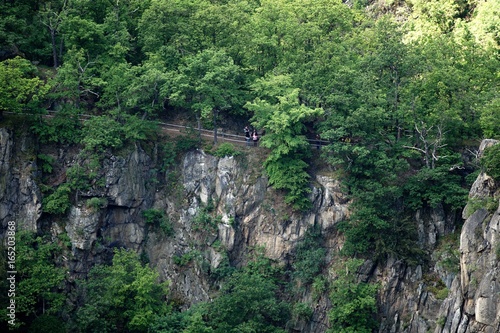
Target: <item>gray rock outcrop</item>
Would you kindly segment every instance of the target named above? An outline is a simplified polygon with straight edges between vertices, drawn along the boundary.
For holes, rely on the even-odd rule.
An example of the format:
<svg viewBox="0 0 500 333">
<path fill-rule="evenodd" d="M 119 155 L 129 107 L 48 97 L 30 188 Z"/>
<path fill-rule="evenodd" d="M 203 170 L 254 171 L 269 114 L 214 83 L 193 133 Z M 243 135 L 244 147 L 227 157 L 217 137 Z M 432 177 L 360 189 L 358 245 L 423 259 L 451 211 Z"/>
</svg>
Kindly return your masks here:
<svg viewBox="0 0 500 333">
<path fill-rule="evenodd" d="M 4 230 L 8 221 L 15 220 L 20 228 L 36 231 L 49 230 L 56 237 L 67 234 L 71 243 L 71 257 L 66 261 L 74 277 L 84 276 L 94 264 L 109 262 L 114 248 L 125 247 L 141 253 L 159 271 L 161 279 L 169 281 L 172 296 L 180 307 L 185 309 L 198 302 L 211 300 L 216 288 L 206 272 L 215 270 L 227 261 L 236 266 L 245 264 L 249 252 L 259 246 L 266 256 L 285 264 L 289 263 L 296 247 L 311 226 L 319 227 L 323 235 L 329 265 L 334 266 L 335 254 L 343 245 L 343 238 L 336 230 L 337 224 L 349 217 L 349 200 L 342 191 L 340 182 L 327 172 L 313 176 L 313 186 L 310 195 L 312 209 L 306 213 L 295 212 L 285 203 L 282 195 L 269 186 L 258 155 L 218 158 L 199 150 L 186 153 L 178 163 L 176 170 L 158 171 L 155 162 L 157 158 L 136 145 L 122 156 L 109 155 L 101 161 L 101 185 L 93 184 L 90 190 L 78 193 L 67 215 L 53 219 L 41 213 L 41 196 L 37 181 L 40 174 L 37 168 L 33 143 L 28 136 L 15 137 L 12 132 L 0 128 L 0 221 Z M 380 287 L 378 298 L 380 333 L 390 332 L 421 333 L 459 333 L 500 332 L 500 285 L 499 278 L 500 236 L 500 183 L 482 172 L 470 190 L 470 204 L 464 210 L 459 247 L 443 254 L 440 245 L 441 240 L 457 230 L 461 216 L 440 206 L 416 212 L 413 221 L 417 227 L 419 246 L 428 256 L 425 264 L 413 265 L 391 258 L 383 263 L 367 260 L 359 272 L 360 280 L 379 283 Z M 314 305 L 310 322 L 295 322 L 294 330 L 307 333 L 324 333 L 329 327 L 327 316 L 330 305 L 328 292 L 313 299 L 311 290 L 305 289 L 301 301 Z M 146 223 L 143 213 L 147 209 L 161 212 L 174 231 L 173 235 L 164 234 L 159 226 Z M 53 151 L 66 168 L 82 162 L 74 153 Z M 216 226 L 200 226 L 199 214 L 208 208 Z M 456 260 L 456 271 L 442 264 L 443 258 Z M 102 206 L 89 208 L 88 199 L 99 198 Z M 481 150 L 497 142 L 489 140 L 482 143 Z M 64 179 L 63 169 L 57 178 Z M 330 274 L 327 267 L 323 274 Z"/>
</svg>

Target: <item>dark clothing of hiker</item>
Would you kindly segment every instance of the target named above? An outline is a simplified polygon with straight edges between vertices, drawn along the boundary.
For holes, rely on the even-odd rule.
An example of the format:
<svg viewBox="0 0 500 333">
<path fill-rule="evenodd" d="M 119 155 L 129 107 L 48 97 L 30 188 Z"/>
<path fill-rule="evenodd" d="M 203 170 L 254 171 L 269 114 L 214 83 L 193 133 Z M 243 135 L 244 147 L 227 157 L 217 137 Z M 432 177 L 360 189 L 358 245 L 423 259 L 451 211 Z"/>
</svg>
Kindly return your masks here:
<svg viewBox="0 0 500 333">
<path fill-rule="evenodd" d="M 245 133 L 246 146 L 250 146 L 250 131 L 247 125 L 244 129 Z"/>
</svg>

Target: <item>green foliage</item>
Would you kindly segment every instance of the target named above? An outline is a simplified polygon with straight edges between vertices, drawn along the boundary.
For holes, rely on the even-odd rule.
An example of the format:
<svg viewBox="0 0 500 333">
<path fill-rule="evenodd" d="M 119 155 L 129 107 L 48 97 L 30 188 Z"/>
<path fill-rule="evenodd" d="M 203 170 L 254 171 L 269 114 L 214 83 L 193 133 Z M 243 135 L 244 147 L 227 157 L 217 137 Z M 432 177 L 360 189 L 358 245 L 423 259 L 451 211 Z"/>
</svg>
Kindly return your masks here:
<svg viewBox="0 0 500 333">
<path fill-rule="evenodd" d="M 460 273 L 460 252 L 459 250 L 460 246 L 459 231 L 454 233 L 446 236 L 440 240 L 437 248 L 435 252 L 436 259 L 439 265 L 448 272 L 456 274 Z"/>
<path fill-rule="evenodd" d="M 258 258 L 246 267 L 234 273 L 223 285 L 220 296 L 206 309 L 207 326 L 212 328 L 216 333 L 235 332 L 284 332 L 283 328 L 290 317 L 290 306 L 277 298 L 278 285 L 276 280 L 272 278 L 274 269 L 270 266 L 270 262 L 262 258 Z"/>
<path fill-rule="evenodd" d="M 487 174 L 496 180 L 500 180 L 500 143 L 492 146 L 485 149 L 482 157 L 481 158 L 481 164 Z"/>
<path fill-rule="evenodd" d="M 29 122 L 42 143 L 83 144 L 86 151 L 101 154 L 109 149 L 121 149 L 133 141 L 155 139 L 155 124 L 142 119 L 167 116 L 173 119 L 183 112 L 216 128 L 219 119 L 243 114 L 245 102 L 254 126 L 267 131 L 260 144 L 271 151 L 264 165 L 271 185 L 285 192 L 286 201 L 302 211 L 310 207 L 308 167 L 311 150 L 305 136 L 319 135 L 330 143 L 320 151 L 339 173 L 352 202 L 350 219 L 338 225 L 345 237 L 344 254 L 369 255 L 378 260 L 391 255 L 412 262 L 419 261 L 414 210 L 429 207 L 461 208 L 464 203 L 463 179 L 449 172 L 449 167 L 462 161 L 446 159 L 464 151 L 462 145 L 486 137 L 499 138 L 499 5 L 497 1 L 372 1 L 360 0 L 184 1 L 138 0 L 116 1 L 41 1 L 0 1 L 0 46 L 2 61 L 0 65 L 0 111 L 36 111 L 43 105 L 60 109 L 52 119 L 44 117 Z M 99 185 L 97 159 L 68 169 L 68 182 L 44 194 L 43 211 L 60 215 L 68 210 L 71 192 L 85 191 Z M 262 321 L 242 321 L 226 327 L 212 321 L 208 310 L 201 310 L 185 317 L 163 318 L 166 332 L 258 331 L 282 330 L 283 324 L 261 327 Z M 321 293 L 329 285 L 314 273 L 321 270 L 322 251 L 311 244 L 311 248 L 297 248 L 294 277 Z M 195 130 L 161 150 L 159 170 L 171 170 L 180 154 L 202 146 Z M 208 207 L 195 218 L 192 229 L 215 232 L 220 219 Z M 488 174 L 499 180 L 498 154 L 486 152 L 481 164 Z M 492 210 L 498 206 L 498 198 L 468 202 L 471 210 L 482 207 Z M 454 248 L 444 248 L 440 262 L 451 267 L 456 263 Z M 37 157 L 44 172 L 50 172 L 52 162 L 44 156 Z M 77 119 L 80 113 L 97 113 L 83 124 Z M 134 330 L 120 322 L 117 326 L 104 330 Z M 215 154 L 227 155 L 235 153 L 228 146 Z M 176 172 L 168 172 L 169 182 L 176 177 Z M 113 309 L 109 316 L 125 314 Z M 12 57 L 21 53 L 26 59 Z"/>
<path fill-rule="evenodd" d="M 90 189 L 90 183 L 95 176 L 95 173 L 91 174 L 87 171 L 87 167 L 76 164 L 66 170 L 67 180 L 67 185 L 73 190 L 79 190 L 84 191 Z"/>
<path fill-rule="evenodd" d="M 141 119 L 134 115 L 120 114 L 115 114 L 111 117 L 107 115 L 92 117 L 84 123 L 82 144 L 83 143 L 86 151 L 101 153 L 108 148 L 116 149 L 121 148 L 127 142 L 134 142 L 140 140 L 145 140 L 151 137 L 156 133 L 157 129 L 156 123 L 146 121 Z"/>
<path fill-rule="evenodd" d="M 221 158 L 226 157 L 237 156 L 241 154 L 241 152 L 235 149 L 234 145 L 226 142 L 219 145 L 216 150 L 212 152 L 213 155 Z"/>
<path fill-rule="evenodd" d="M 51 173 L 53 170 L 53 165 L 55 161 L 55 158 L 49 155 L 43 154 L 38 154 L 37 157 L 39 161 L 39 164 L 43 172 L 47 173 Z"/>
<path fill-rule="evenodd" d="M 187 152 L 195 149 L 200 147 L 200 140 L 195 136 L 194 129 L 192 132 L 187 135 L 181 136 L 177 138 L 176 139 L 175 151 L 179 154 L 180 153 Z"/>
<path fill-rule="evenodd" d="M 276 188 L 285 190 L 285 201 L 293 205 L 295 209 L 304 210 L 308 209 L 311 205 L 308 195 L 310 191 L 309 184 L 309 176 L 306 170 L 308 165 L 304 160 L 309 156 L 309 143 L 303 134 L 305 130 L 304 122 L 310 120 L 323 114 L 323 110 L 319 108 L 313 109 L 299 103 L 299 89 L 292 89 L 288 87 L 274 88 L 283 95 L 269 96 L 267 91 L 258 91 L 269 82 L 277 82 L 271 77 L 264 80 L 257 81 L 254 87 L 260 94 L 270 100 L 277 100 L 277 103 L 269 102 L 265 99 L 258 98 L 252 103 L 248 103 L 244 106 L 254 112 L 253 122 L 255 127 L 265 129 L 266 133 L 261 140 L 261 146 L 271 149 L 271 153 L 264 163 L 265 168 L 269 178 L 269 183 Z"/>
<path fill-rule="evenodd" d="M 94 211 L 98 211 L 98 210 L 103 208 L 107 206 L 107 199 L 105 198 L 92 197 L 86 201 L 87 208 L 88 207 Z"/>
<path fill-rule="evenodd" d="M 239 67 L 235 65 L 233 59 L 222 50 L 206 49 L 192 56 L 188 56 L 184 58 L 184 65 L 179 66 L 179 72 L 170 74 L 171 78 L 163 89 L 167 91 L 170 99 L 174 104 L 191 109 L 204 119 L 213 115 L 214 110 L 221 111 L 232 109 L 238 109 L 242 105 L 240 86 L 241 76 Z"/>
<path fill-rule="evenodd" d="M 78 329 L 83 332 L 113 332 L 119 329 L 135 332 L 146 332 L 151 323 L 161 316 L 167 315 L 169 309 L 165 301 L 165 297 L 168 291 L 168 283 L 158 283 L 159 272 L 140 263 L 139 256 L 135 252 L 123 250 L 116 250 L 113 259 L 113 264 L 109 266 L 98 265 L 91 269 L 87 280 L 80 281 L 81 293 L 85 304 L 77 310 L 77 321 Z"/>
<path fill-rule="evenodd" d="M 169 142 L 164 143 L 161 147 L 160 153 L 161 159 L 161 168 L 160 170 L 164 172 L 168 170 L 171 167 L 175 165 L 175 159 L 177 155 L 177 152 L 176 152 L 174 143 L 169 141 Z"/>
<path fill-rule="evenodd" d="M 3 111 L 20 112 L 25 108 L 32 111 L 36 109 L 47 93 L 50 88 L 50 86 L 36 76 L 36 68 L 28 60 L 17 57 L 12 59 L 6 60 L 0 62 L 0 116 Z"/>
<path fill-rule="evenodd" d="M 356 276 L 359 268 L 363 261 L 358 259 L 349 259 L 345 264 L 345 269 L 341 269 L 337 270 L 338 277 L 333 281 L 330 296 L 332 303 L 332 308 L 328 315 L 331 327 L 327 332 L 332 333 L 370 333 L 377 327 L 377 323 L 374 318 L 377 309 L 376 302 L 376 295 L 378 286 L 363 282 L 358 282 Z"/>
<path fill-rule="evenodd" d="M 184 267 L 185 266 L 194 260 L 199 258 L 201 254 L 199 251 L 193 250 L 191 250 L 181 255 L 174 256 L 173 259 L 174 264 L 175 264 L 180 267 Z"/>
<path fill-rule="evenodd" d="M 443 300 L 448 296 L 449 290 L 444 283 L 439 277 L 432 275 L 427 275 L 423 277 L 423 278 L 426 283 L 427 290 L 433 294 L 438 300 Z"/>
<path fill-rule="evenodd" d="M 65 296 L 62 292 L 63 284 L 66 274 L 64 268 L 57 266 L 54 262 L 54 258 L 60 253 L 61 248 L 47 237 L 38 236 L 31 232 L 19 230 L 16 233 L 16 261 L 15 263 L 17 272 L 16 277 L 16 288 L 15 292 L 16 308 L 16 324 L 26 324 L 21 322 L 38 315 L 58 315 L 62 309 L 65 303 Z M 6 317 L 6 306 L 2 306 L 1 314 Z M 6 267 L 5 261 L 2 265 Z M 35 321 L 32 325 L 37 325 Z"/>
<path fill-rule="evenodd" d="M 320 275 L 315 277 L 311 286 L 312 286 L 312 294 L 313 300 L 317 300 L 328 291 L 328 283 L 327 279 L 323 276 Z"/>
<path fill-rule="evenodd" d="M 476 211 L 483 208 L 487 210 L 488 212 L 493 213 L 498 209 L 499 203 L 500 198 L 496 197 L 488 197 L 486 198 L 471 198 L 469 199 L 467 204 L 465 213 L 466 213 L 467 218 L 469 217 Z"/>
<path fill-rule="evenodd" d="M 178 70 L 169 73 L 169 79 L 161 89 L 168 98 L 172 104 L 194 111 L 196 118 L 206 120 L 212 118 L 214 130 L 214 141 L 216 144 L 216 137 L 217 119 L 220 112 L 224 112 L 241 113 L 241 109 L 243 93 L 241 87 L 243 84 L 241 72 L 239 66 L 235 64 L 232 58 L 222 49 L 205 49 L 192 55 L 185 56 L 182 60 L 183 64 L 179 66 Z"/>
<path fill-rule="evenodd" d="M 41 143 L 52 143 L 75 144 L 80 143 L 82 132 L 81 128 L 82 126 L 79 118 L 80 110 L 74 108 L 68 107 L 57 112 L 53 118 L 47 119 L 43 119 L 33 125 L 33 129 L 39 137 Z"/>
<path fill-rule="evenodd" d="M 306 233 L 303 239 L 297 244 L 295 251 L 295 259 L 292 264 L 294 270 L 292 276 L 302 284 L 308 284 L 312 283 L 316 276 L 320 274 L 325 264 L 325 259 L 326 251 L 323 245 L 323 241 L 320 228 L 318 227 L 311 227 Z"/>
<path fill-rule="evenodd" d="M 70 186 L 67 184 L 62 184 L 51 194 L 43 198 L 42 203 L 43 211 L 50 214 L 57 214 L 55 215 L 65 214 L 71 206 L 70 196 L 71 190 Z"/>
<path fill-rule="evenodd" d="M 82 144 L 83 143 L 87 151 L 94 151 L 101 152 L 108 148 L 120 148 L 123 144 L 123 138 L 122 125 L 114 119 L 107 116 L 97 116 L 89 119 L 84 123 Z"/>
<path fill-rule="evenodd" d="M 142 212 L 142 214 L 145 220 L 146 224 L 151 225 L 155 227 L 160 229 L 163 234 L 168 237 L 173 236 L 174 230 L 172 224 L 168 218 L 165 213 L 159 210 L 151 208 L 152 209 L 147 209 Z"/>
<path fill-rule="evenodd" d="M 460 186 L 460 177 L 452 174 L 449 170 L 449 166 L 445 165 L 434 169 L 422 168 L 418 173 L 407 180 L 404 189 L 408 192 L 405 197 L 407 206 L 413 210 L 427 206 L 435 208 L 439 204 L 444 203 L 451 206 L 452 210 L 464 207 L 467 199 L 468 191 Z"/>
<path fill-rule="evenodd" d="M 436 296 L 436 299 L 441 300 L 442 300 L 446 299 L 449 293 L 449 289 L 447 288 L 443 288 L 438 291 L 435 296 Z"/>
<path fill-rule="evenodd" d="M 50 332 L 59 333 L 63 333 L 67 332 L 66 324 L 59 318 L 52 315 L 43 314 L 35 319 L 33 321 L 29 328 L 28 333 Z"/>
<path fill-rule="evenodd" d="M 313 313 L 313 309 L 312 309 L 310 304 L 304 303 L 297 303 L 293 305 L 292 313 L 293 317 L 299 320 L 303 320 L 308 321 L 311 317 Z"/>
<path fill-rule="evenodd" d="M 212 212 L 213 208 L 210 204 L 210 200 L 206 207 L 201 207 L 198 211 L 196 215 L 193 220 L 192 225 L 193 230 L 198 231 L 206 231 L 210 233 L 214 233 L 217 231 L 219 223 L 222 223 L 222 217 L 219 215 L 214 216 Z"/>
<path fill-rule="evenodd" d="M 484 134 L 486 138 L 500 139 L 500 125 L 498 121 L 500 117 L 500 98 L 494 98 L 483 106 L 483 109 L 481 113 L 480 120 L 480 124 Z"/>
</svg>

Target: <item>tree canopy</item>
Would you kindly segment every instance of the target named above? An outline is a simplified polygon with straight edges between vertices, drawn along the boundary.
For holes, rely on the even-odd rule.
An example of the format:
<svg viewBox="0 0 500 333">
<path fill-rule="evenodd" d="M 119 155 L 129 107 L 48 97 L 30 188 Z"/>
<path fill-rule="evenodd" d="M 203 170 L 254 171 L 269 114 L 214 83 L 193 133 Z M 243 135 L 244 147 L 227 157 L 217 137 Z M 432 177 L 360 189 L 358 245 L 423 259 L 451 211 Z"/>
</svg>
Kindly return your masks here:
<svg viewBox="0 0 500 333">
<path fill-rule="evenodd" d="M 498 148 L 491 148 L 476 166 L 463 156 L 483 138 L 500 138 L 500 5 L 498 1 L 460 0 L 427 1 L 423 0 L 378 1 L 368 0 L 98 0 L 0 1 L 0 116 L 5 112 L 41 113 L 49 109 L 56 112 L 54 118 L 39 119 L 30 124 L 41 144 L 79 145 L 88 164 L 130 143 L 154 141 L 158 121 L 177 118 L 194 127 L 202 124 L 214 130 L 214 143 L 221 124 L 239 132 L 250 122 L 260 135 L 263 164 L 270 185 L 284 193 L 285 201 L 297 211 L 307 212 L 311 205 L 311 171 L 321 159 L 340 179 L 351 202 L 349 218 L 337 225 L 345 239 L 341 253 L 348 256 L 369 257 L 376 262 L 393 256 L 414 263 L 425 250 L 417 244 L 417 227 L 413 219 L 416 209 L 442 208 L 453 211 L 466 205 L 468 177 L 455 171 L 480 167 L 498 179 Z M 266 273 L 242 269 L 228 278 L 211 306 L 178 316 L 164 303 L 165 285 L 157 282 L 157 272 L 141 264 L 133 252 L 117 251 L 112 266 L 96 266 L 82 285 L 77 321 L 83 331 L 146 331 L 155 327 L 158 331 L 211 332 L 278 332 L 285 330 L 291 310 L 281 302 L 279 284 Z M 39 324 L 51 323 L 51 316 L 60 316 L 60 300 L 54 294 L 63 279 L 59 266 L 48 263 L 56 251 L 41 238 L 31 237 L 21 248 L 26 266 L 20 282 L 20 308 L 28 320 L 40 314 L 40 302 L 49 307 Z M 351 275 L 340 272 L 333 283 L 331 322 L 339 325 L 333 332 L 368 331 L 375 325 L 370 319 L 374 306 L 374 286 L 358 283 Z M 72 204 L 71 195 L 98 185 L 96 168 L 87 165 L 69 168 L 67 179 L 45 190 L 41 210 L 55 218 L 63 218 Z M 298 246 L 292 269 L 291 277 L 309 285 L 322 268 L 323 251 L 308 251 Z M 164 169 L 173 164 L 176 152 L 201 146 L 193 138 L 166 147 Z M 310 148 L 309 140 L 320 137 L 324 144 L 319 151 Z M 306 260 L 303 253 L 322 261 L 316 266 Z M 82 114 L 90 116 L 83 124 L 79 118 Z"/>
</svg>

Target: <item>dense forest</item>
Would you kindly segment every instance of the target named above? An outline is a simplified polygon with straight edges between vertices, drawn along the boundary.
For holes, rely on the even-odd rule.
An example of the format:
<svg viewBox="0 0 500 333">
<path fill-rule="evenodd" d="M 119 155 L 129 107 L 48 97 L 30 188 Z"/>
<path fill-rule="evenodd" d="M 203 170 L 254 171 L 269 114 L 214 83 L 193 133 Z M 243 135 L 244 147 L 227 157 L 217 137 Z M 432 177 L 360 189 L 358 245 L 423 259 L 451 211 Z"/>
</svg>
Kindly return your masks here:
<svg viewBox="0 0 500 333">
<path fill-rule="evenodd" d="M 393 256 L 411 264 L 421 262 L 424 249 L 416 245 L 416 229 L 410 218 L 417 209 L 442 205 L 449 210 L 461 210 L 467 202 L 468 188 L 481 168 L 500 180 L 500 144 L 488 149 L 480 162 L 473 158 L 481 138 L 500 139 L 500 2 L 479 0 L 123 0 L 1 0 L 0 5 L 0 116 L 6 125 L 20 115 L 41 145 L 80 146 L 86 164 L 68 169 L 66 183 L 43 187 L 43 214 L 58 216 L 66 214 L 76 193 L 89 189 L 102 156 L 131 144 L 156 140 L 159 134 L 158 121 L 181 119 L 195 127 L 214 129 L 224 126 L 242 135 L 245 122 L 264 132 L 259 145 L 267 149 L 264 166 L 270 185 L 283 193 L 285 200 L 297 213 L 310 209 L 310 171 L 314 152 L 306 139 L 319 136 L 324 143 L 319 155 L 342 181 L 352 201 L 350 218 L 338 226 L 346 241 L 339 256 L 351 258 L 343 269 L 354 272 L 366 256 L 381 261 Z M 158 283 L 158 273 L 133 252 L 117 250 L 110 265 L 95 265 L 86 279 L 68 284 L 58 256 L 65 250 L 42 235 L 18 231 L 18 265 L 25 268 L 18 283 L 18 330 L 36 332 L 288 332 L 288 322 L 309 317 L 311 309 L 292 300 L 298 286 L 312 284 L 331 295 L 330 332 L 372 332 L 376 327 L 376 285 L 356 282 L 351 274 L 339 274 L 335 281 L 325 281 L 319 274 L 325 265 L 320 233 L 312 229 L 298 246 L 293 267 L 280 267 L 256 251 L 245 267 L 223 266 L 213 276 L 221 291 L 211 304 L 201 304 L 181 313 L 168 294 L 168 283 Z M 199 145 L 195 134 L 164 149 L 164 169 L 174 164 L 173 155 Z M 145 220 L 162 225 L 167 233 L 172 232 L 157 211 L 145 211 Z M 36 157 L 45 173 L 51 173 L 51 156 L 40 154 Z M 47 110 L 56 111 L 55 117 L 46 117 Z M 226 146 L 224 155 L 237 148 Z M 92 115 L 81 122 L 81 115 Z"/>
</svg>

